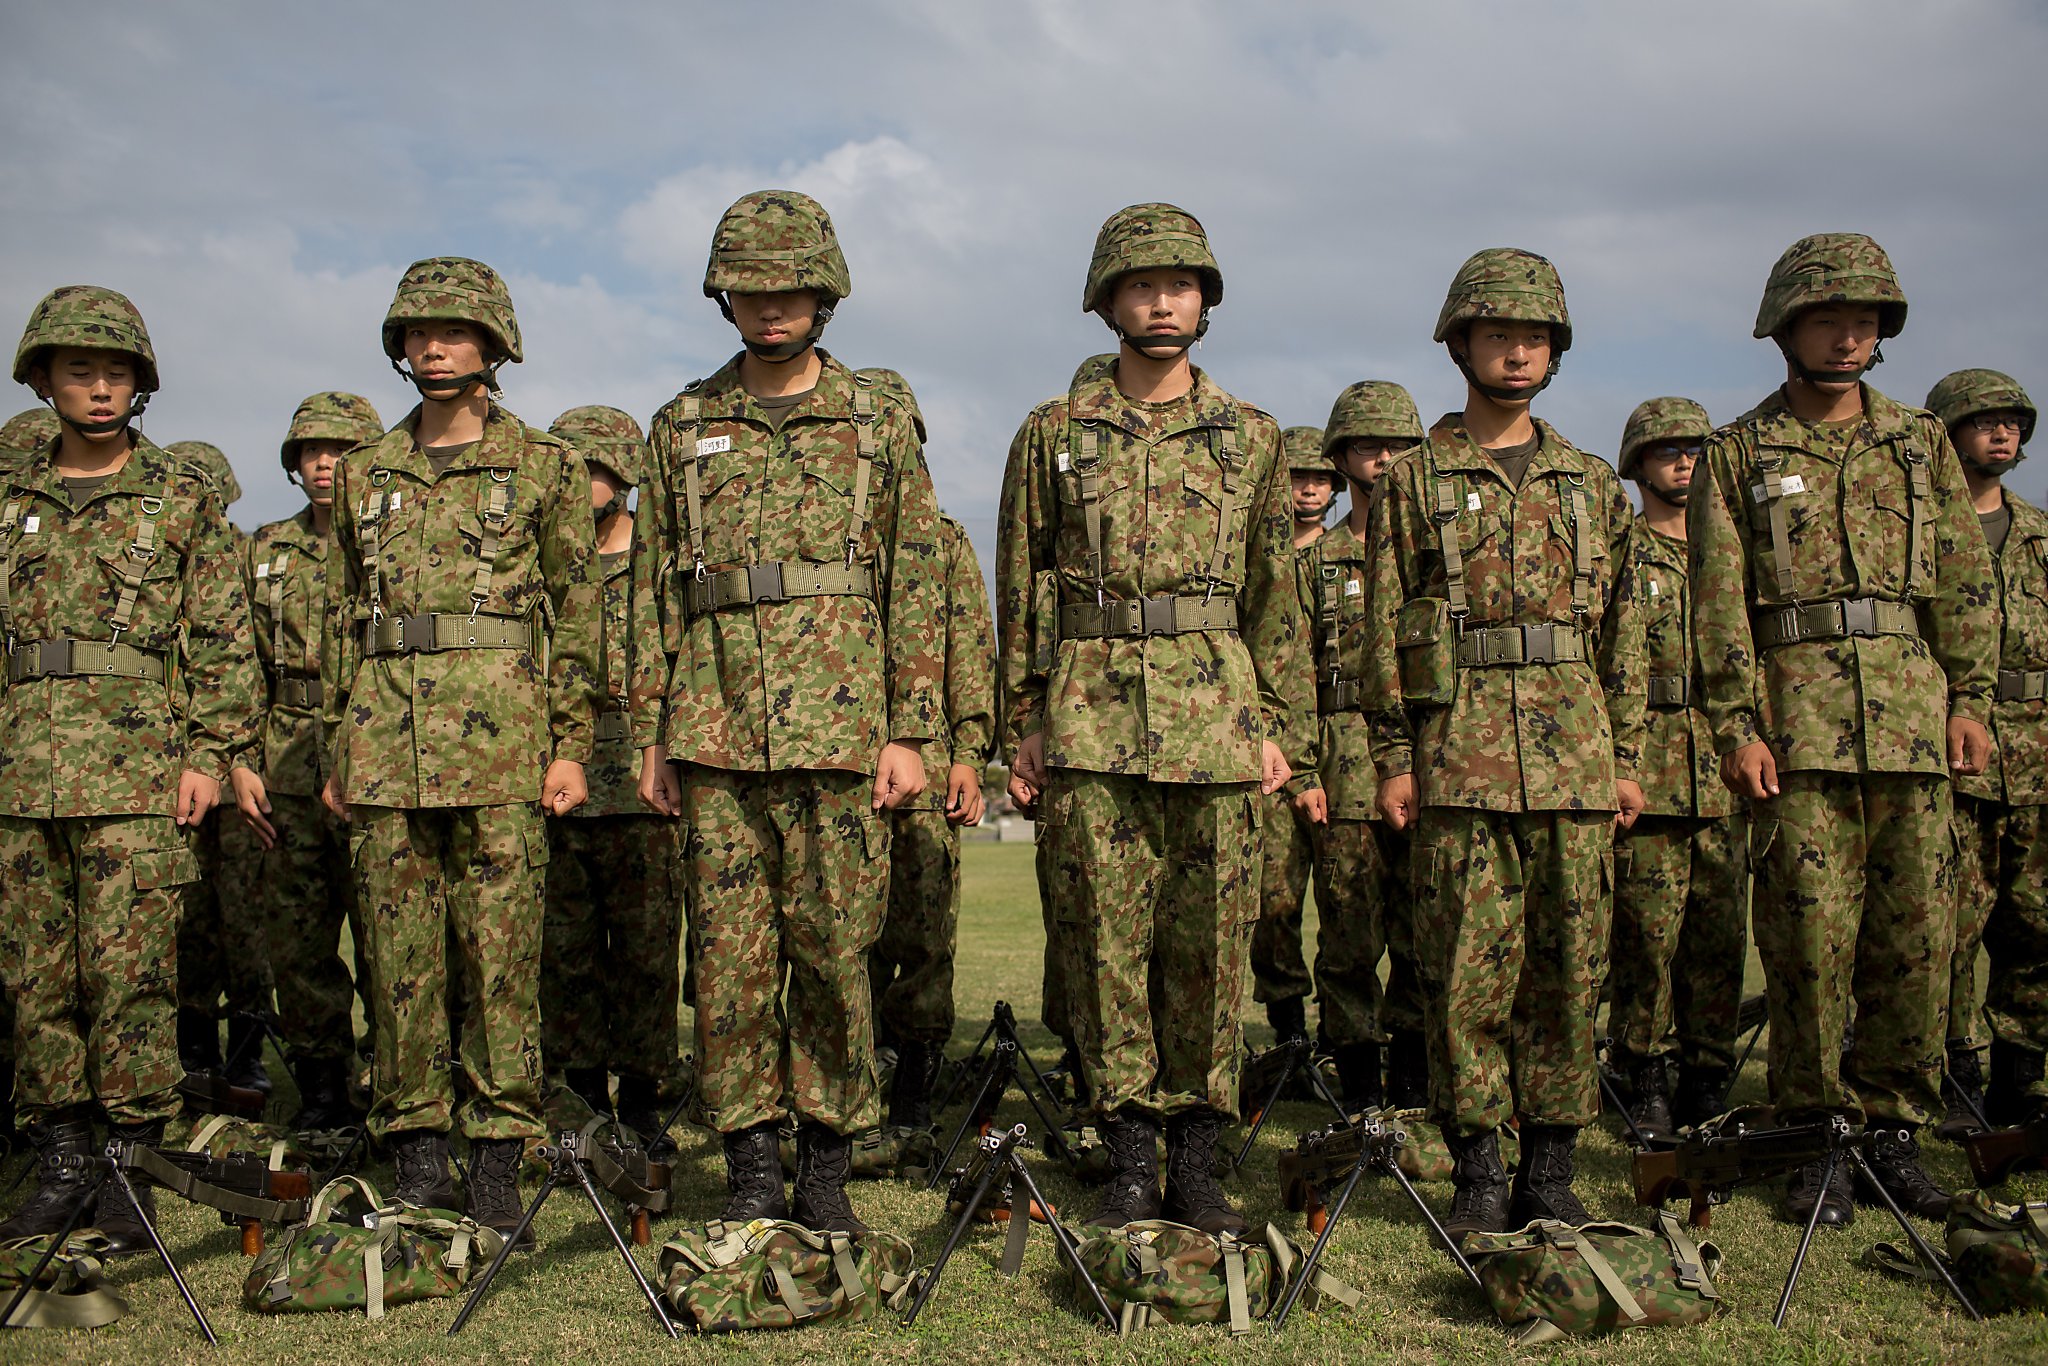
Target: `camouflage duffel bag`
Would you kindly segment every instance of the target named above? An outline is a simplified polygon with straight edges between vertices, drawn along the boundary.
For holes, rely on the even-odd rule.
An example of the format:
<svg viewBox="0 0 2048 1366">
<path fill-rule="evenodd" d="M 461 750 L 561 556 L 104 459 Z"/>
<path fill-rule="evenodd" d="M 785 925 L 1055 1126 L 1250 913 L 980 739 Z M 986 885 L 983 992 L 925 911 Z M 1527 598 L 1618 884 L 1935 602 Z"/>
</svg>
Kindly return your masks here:
<svg viewBox="0 0 2048 1366">
<path fill-rule="evenodd" d="M 212 1158 L 223 1159 L 239 1156 L 253 1156 L 263 1159 L 272 1170 L 316 1166 L 316 1160 L 285 1126 L 220 1114 L 197 1117 L 187 1128 L 173 1124 L 167 1133 L 166 1142 L 190 1152 L 204 1152 Z"/>
<path fill-rule="evenodd" d="M 1655 1231 L 1619 1223 L 1595 1222 L 1578 1227 L 1543 1219 L 1514 1232 L 1466 1235 L 1462 1249 L 1477 1272 L 1493 1309 L 1505 1325 L 1521 1328 L 1513 1338 L 1518 1346 L 1538 1345 L 1568 1337 L 1592 1337 L 1627 1328 L 1706 1322 L 1723 1308 L 1712 1278 L 1723 1260 L 1715 1244 L 1694 1241 L 1673 1214 L 1659 1212 Z"/>
<path fill-rule="evenodd" d="M 501 1234 L 453 1211 L 415 1207 L 383 1200 L 373 1186 L 358 1176 L 344 1176 L 328 1184 L 315 1196 L 305 1221 L 291 1228 L 258 1258 L 244 1284 L 244 1306 L 263 1313 L 364 1309 L 372 1320 L 383 1318 L 387 1306 L 418 1300 L 454 1297 L 497 1254 L 504 1240 Z M 353 1221 L 336 1217 L 335 1212 L 345 1201 L 361 1210 Z"/>
<path fill-rule="evenodd" d="M 1080 1243 L 1080 1259 L 1111 1309 L 1118 1311 L 1120 1335 L 1161 1323 L 1226 1323 L 1232 1336 L 1242 1336 L 1279 1305 L 1301 1256 L 1298 1248 L 1269 1223 L 1262 1241 L 1210 1233 L 1166 1220 L 1145 1220 L 1091 1233 Z M 1313 1308 L 1322 1294 L 1355 1308 L 1358 1293 L 1343 1282 L 1320 1272 L 1303 1297 L 1304 1307 Z"/>
<path fill-rule="evenodd" d="M 818 1233 L 788 1221 L 756 1220 L 742 1224 L 714 1221 L 703 1228 L 686 1230 L 664 1242 L 657 1260 L 665 1297 L 678 1315 L 702 1333 L 793 1327 L 835 1321 L 866 1321 L 883 1305 L 901 1309 L 910 1290 L 914 1253 L 906 1239 L 877 1229 L 856 1240 L 843 1232 Z"/>
<path fill-rule="evenodd" d="M 95 1229 L 73 1232 L 6 1320 L 6 1328 L 93 1328 L 114 1322 L 129 1312 L 129 1303 L 103 1286 L 103 1255 L 109 1240 Z M 0 1311 L 13 1301 L 49 1245 L 49 1237 L 39 1236 L 0 1241 Z"/>
<path fill-rule="evenodd" d="M 1970 1190 L 1955 1194 L 1946 1221 L 1945 1247 L 1955 1280 L 1982 1313 L 2048 1312 L 2048 1200 L 2009 1207 L 1993 1200 L 1980 1191 Z M 1891 1273 L 1932 1282 L 1938 1281 L 1938 1273 L 1919 1264 L 1911 1250 L 1880 1242 L 1866 1253 L 1865 1263 Z"/>
<path fill-rule="evenodd" d="M 1451 1179 L 1453 1164 L 1449 1151 L 1439 1128 L 1429 1121 L 1427 1109 L 1396 1110 L 1391 1116 L 1407 1138 L 1396 1150 L 1396 1160 L 1402 1172 L 1414 1181 L 1442 1181 Z"/>
</svg>

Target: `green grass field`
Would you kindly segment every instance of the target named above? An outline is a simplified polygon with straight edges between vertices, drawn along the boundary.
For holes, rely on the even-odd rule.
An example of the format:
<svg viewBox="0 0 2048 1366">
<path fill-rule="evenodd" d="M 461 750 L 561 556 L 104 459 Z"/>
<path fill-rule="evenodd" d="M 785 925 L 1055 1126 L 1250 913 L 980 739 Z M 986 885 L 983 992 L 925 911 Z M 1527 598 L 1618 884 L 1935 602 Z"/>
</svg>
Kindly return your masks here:
<svg viewBox="0 0 2048 1366">
<path fill-rule="evenodd" d="M 1339 1228 L 1328 1266 L 1364 1293 L 1359 1309 L 1297 1314 L 1277 1339 L 1262 1326 L 1240 1342 L 1218 1328 L 1157 1329 L 1120 1342 L 1075 1308 L 1044 1230 L 1035 1231 L 1023 1276 L 1011 1282 L 996 1275 L 1001 1232 L 983 1227 L 970 1234 L 914 1330 L 904 1331 L 888 1316 L 869 1326 L 669 1342 L 653 1321 L 580 1194 L 558 1191 L 541 1216 L 539 1253 L 512 1261 L 461 1338 L 446 1338 L 456 1301 L 399 1306 L 377 1325 L 354 1313 L 267 1318 L 242 1309 L 239 1289 L 250 1265 L 212 1212 L 164 1195 L 164 1232 L 222 1340 L 218 1355 L 208 1349 L 153 1256 L 117 1263 L 110 1281 L 134 1306 L 128 1318 L 95 1333 L 35 1331 L 6 1339 L 7 1361 L 280 1362 L 487 1360 L 493 1363 L 670 1360 L 988 1363 L 1057 1360 L 1172 1362 L 1504 1359 L 1512 1355 L 1501 1327 L 1388 1182 L 1372 1180 Z M 1907 1360 L 2012 1362 L 2048 1360 L 2048 1322 L 2036 1316 L 1971 1324 L 1952 1303 L 1857 1265 L 1873 1241 L 1901 1241 L 1884 1212 L 1864 1210 L 1851 1230 L 1819 1235 L 1784 1333 L 1769 1321 L 1798 1233 L 1771 1218 L 1769 1191 L 1742 1194 L 1717 1213 L 1710 1235 L 1727 1258 L 1718 1281 L 1729 1312 L 1702 1330 L 1652 1330 L 1540 1350 L 1558 1359 L 1625 1362 Z M 1028 845 L 968 844 L 955 1051 L 971 1045 L 999 996 L 1035 1018 L 1042 942 Z M 868 1221 L 912 1238 L 922 1263 L 935 1259 L 947 1229 L 941 1196 L 894 1183 L 859 1183 L 853 1201 Z M 1278 1152 L 1323 1117 L 1308 1105 L 1282 1106 L 1236 1189 L 1249 1214 L 1307 1242 L 1300 1217 L 1283 1212 L 1273 1171 Z M 1630 1199 L 1625 1147 L 1609 1125 L 1584 1140 L 1579 1189 L 1595 1215 L 1639 1223 L 1645 1214 Z M 678 1180 L 680 1217 L 701 1220 L 717 1212 L 723 1167 L 711 1136 L 689 1132 Z M 1086 1217 L 1093 1196 L 1034 1156 L 1039 1179 L 1070 1217 Z M 1929 1163 L 1945 1183 L 1962 1184 L 1967 1171 L 1958 1151 L 1933 1143 Z M 1753 1061 L 1737 1092 L 1738 1101 L 1761 1099 L 1762 1065 Z M 2037 1173 L 2003 1194 L 2048 1195 L 2048 1179 Z M 1050 1038 L 1031 1020 L 1025 1041 L 1050 1062 Z M 1420 1188 L 1440 1212 L 1449 1201 L 1448 1183 Z M 1269 1041 L 1257 1022 L 1252 1042 Z"/>
</svg>

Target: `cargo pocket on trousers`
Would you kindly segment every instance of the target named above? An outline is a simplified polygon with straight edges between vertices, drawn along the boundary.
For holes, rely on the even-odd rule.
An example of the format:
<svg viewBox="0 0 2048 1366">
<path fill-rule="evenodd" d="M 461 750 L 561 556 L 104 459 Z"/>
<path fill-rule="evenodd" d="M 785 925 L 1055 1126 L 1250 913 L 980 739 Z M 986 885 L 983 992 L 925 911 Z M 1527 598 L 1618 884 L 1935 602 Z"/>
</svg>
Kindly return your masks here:
<svg viewBox="0 0 2048 1366">
<path fill-rule="evenodd" d="M 197 859 L 191 849 L 183 846 L 134 852 L 129 857 L 128 864 L 134 889 L 137 893 L 186 885 L 199 881 L 200 871 Z"/>
</svg>

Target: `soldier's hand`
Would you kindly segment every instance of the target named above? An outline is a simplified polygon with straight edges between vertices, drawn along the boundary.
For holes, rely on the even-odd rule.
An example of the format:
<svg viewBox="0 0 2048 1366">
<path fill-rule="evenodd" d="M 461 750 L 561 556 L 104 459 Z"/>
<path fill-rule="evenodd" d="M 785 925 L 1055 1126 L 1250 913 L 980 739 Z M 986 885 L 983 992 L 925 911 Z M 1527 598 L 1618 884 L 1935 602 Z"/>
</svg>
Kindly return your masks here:
<svg viewBox="0 0 2048 1366">
<path fill-rule="evenodd" d="M 1991 755 L 1992 744 L 1986 729 L 1976 721 L 1960 717 L 1951 717 L 1947 724 L 1947 738 L 1951 770 L 1958 775 L 1971 776 L 1982 774 L 1988 766 Z"/>
<path fill-rule="evenodd" d="M 1616 824 L 1621 831 L 1631 829 L 1646 807 L 1646 799 L 1642 789 L 1636 781 L 1628 779 L 1619 779 L 1616 783 L 1617 810 Z"/>
<path fill-rule="evenodd" d="M 973 765 L 956 763 L 949 768 L 945 810 L 947 821 L 954 826 L 971 826 L 979 824 L 985 809 L 985 803 L 981 788 L 981 771 Z"/>
<path fill-rule="evenodd" d="M 642 750 L 642 766 L 637 789 L 638 796 L 643 805 L 660 814 L 678 818 L 684 810 L 679 772 L 668 760 L 665 746 L 655 745 Z"/>
<path fill-rule="evenodd" d="M 1328 824 L 1328 803 L 1326 790 L 1319 787 L 1305 791 L 1296 797 L 1293 802 L 1296 811 L 1305 819 L 1314 825 L 1323 826 Z"/>
<path fill-rule="evenodd" d="M 213 777 L 190 770 L 181 772 L 174 813 L 176 823 L 181 826 L 195 826 L 218 804 L 221 784 Z"/>
<path fill-rule="evenodd" d="M 1025 738 L 1021 743 L 1012 763 L 1008 791 L 1013 801 L 1026 817 L 1035 819 L 1036 803 L 1048 786 L 1049 774 L 1044 761 L 1044 737 L 1042 731 Z"/>
<path fill-rule="evenodd" d="M 1766 741 L 1752 741 L 1722 757 L 1721 771 L 1724 784 L 1738 796 L 1755 801 L 1765 801 L 1778 795 L 1780 790 L 1774 757 Z"/>
<path fill-rule="evenodd" d="M 267 798 L 266 788 L 260 776 L 248 768 L 239 765 L 231 769 L 230 781 L 238 810 L 242 818 L 256 834 L 265 849 L 275 848 L 277 841 L 277 830 L 267 818 L 273 809 Z"/>
<path fill-rule="evenodd" d="M 352 819 L 349 806 L 342 797 L 337 775 L 330 774 L 321 791 L 321 800 L 324 806 L 343 822 L 348 822 Z"/>
<path fill-rule="evenodd" d="M 1292 770 L 1279 746 L 1269 739 L 1262 742 L 1261 761 L 1262 780 L 1261 789 L 1263 794 L 1270 795 L 1285 786 L 1292 776 Z"/>
<path fill-rule="evenodd" d="M 1375 807 L 1391 829 L 1397 832 L 1407 829 L 1414 822 L 1417 806 L 1417 790 L 1413 772 L 1393 775 L 1381 781 L 1377 788 Z"/>
<path fill-rule="evenodd" d="M 582 763 L 563 759 L 556 759 L 550 763 L 544 774 L 541 790 L 541 806 L 544 814 L 556 816 L 566 815 L 587 801 L 588 791 Z"/>
<path fill-rule="evenodd" d="M 920 742 L 893 740 L 884 745 L 878 757 L 871 808 L 875 812 L 894 809 L 924 791 L 926 782 Z"/>
</svg>

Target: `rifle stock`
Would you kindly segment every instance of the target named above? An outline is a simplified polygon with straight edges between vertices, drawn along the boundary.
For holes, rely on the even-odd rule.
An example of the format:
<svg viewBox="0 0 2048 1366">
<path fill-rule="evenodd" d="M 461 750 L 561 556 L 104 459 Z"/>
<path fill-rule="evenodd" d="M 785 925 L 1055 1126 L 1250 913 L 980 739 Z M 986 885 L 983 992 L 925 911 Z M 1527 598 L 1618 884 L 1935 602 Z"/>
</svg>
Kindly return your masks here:
<svg viewBox="0 0 2048 1366">
<path fill-rule="evenodd" d="M 2016 1127 L 1971 1135 L 1962 1140 L 1976 1183 L 1980 1188 L 2000 1184 L 2015 1170 L 2048 1166 L 2048 1117 Z"/>
<path fill-rule="evenodd" d="M 1659 1209 L 1679 1192 L 1690 1197 L 1689 1224 L 1703 1228 L 1709 1226 L 1712 1205 L 1723 1202 L 1735 1187 L 1776 1176 L 1813 1161 L 1823 1160 L 1848 1140 L 1847 1122 L 1837 1119 L 1792 1126 L 1749 1129 L 1738 1112 L 1724 1128 L 1694 1135 L 1667 1149 L 1635 1153 L 1631 1165 L 1637 1203 Z"/>
<path fill-rule="evenodd" d="M 187 1101 L 205 1113 L 217 1113 L 245 1119 L 260 1119 L 268 1102 L 265 1094 L 252 1088 L 233 1085 L 214 1072 L 186 1072 L 175 1088 Z"/>
</svg>

